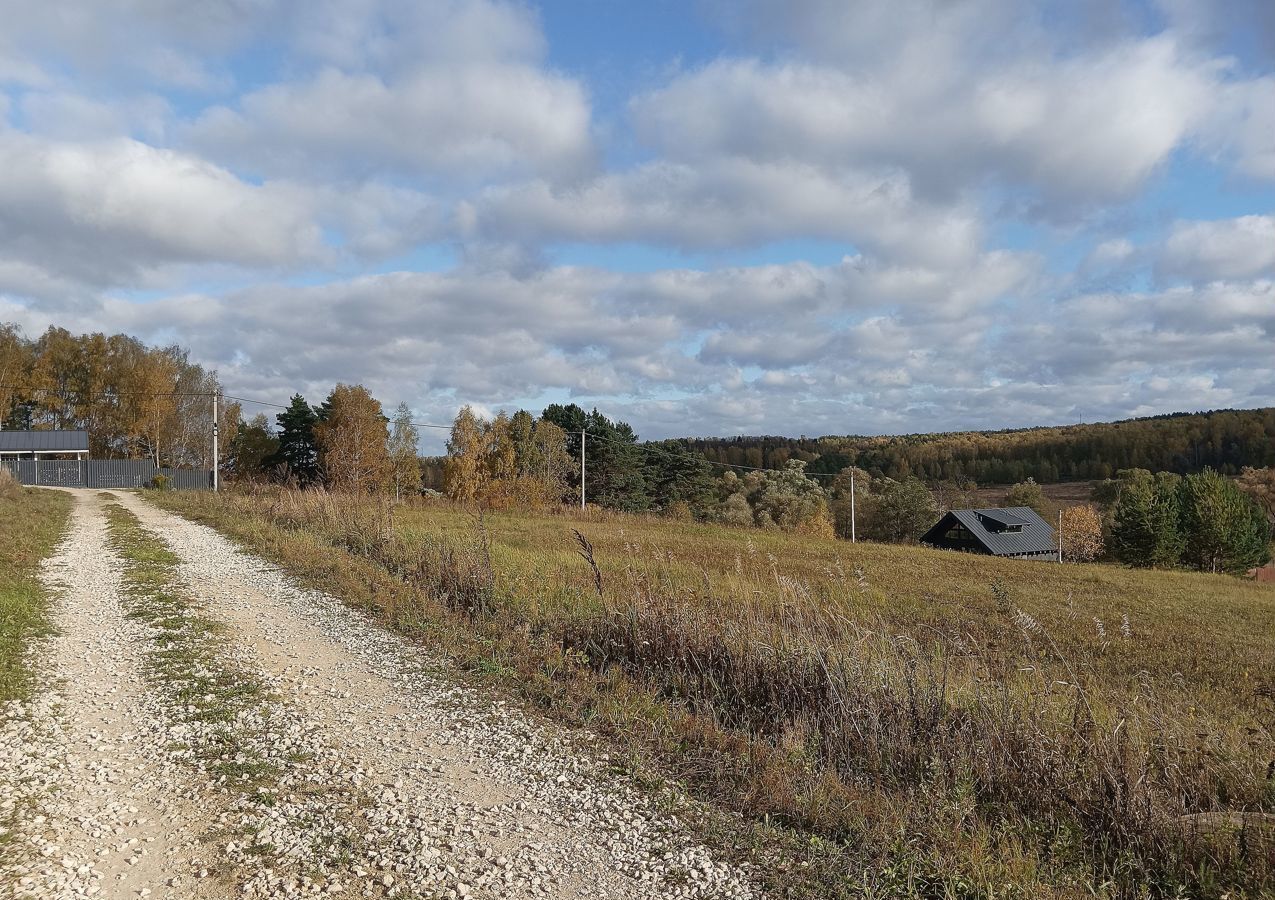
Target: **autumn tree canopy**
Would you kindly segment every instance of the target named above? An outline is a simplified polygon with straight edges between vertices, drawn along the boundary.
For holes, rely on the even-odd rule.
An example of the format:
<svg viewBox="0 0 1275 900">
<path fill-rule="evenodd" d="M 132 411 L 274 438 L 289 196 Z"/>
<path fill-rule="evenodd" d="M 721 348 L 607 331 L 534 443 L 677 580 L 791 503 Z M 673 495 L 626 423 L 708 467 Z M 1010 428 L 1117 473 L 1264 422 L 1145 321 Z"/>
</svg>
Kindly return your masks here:
<svg viewBox="0 0 1275 900">
<path fill-rule="evenodd" d="M 373 493 L 386 490 L 392 480 L 393 468 L 388 448 L 389 430 L 380 403 L 361 385 L 338 384 L 327 399 L 324 419 L 313 426 L 320 467 L 331 487 L 343 491 Z"/>
</svg>

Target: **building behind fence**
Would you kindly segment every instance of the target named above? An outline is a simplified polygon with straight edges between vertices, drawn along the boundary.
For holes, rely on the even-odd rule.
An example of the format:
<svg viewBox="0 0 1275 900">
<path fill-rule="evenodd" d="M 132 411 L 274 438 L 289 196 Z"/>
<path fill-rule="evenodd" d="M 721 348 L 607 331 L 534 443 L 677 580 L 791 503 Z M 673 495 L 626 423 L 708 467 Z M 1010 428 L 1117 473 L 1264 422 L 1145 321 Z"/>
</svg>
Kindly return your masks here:
<svg viewBox="0 0 1275 900">
<path fill-rule="evenodd" d="M 0 431 L 0 467 L 7 469 L 24 485 L 99 488 L 137 488 L 158 485 L 157 476 L 163 476 L 165 486 L 183 490 L 209 490 L 212 486 L 211 470 L 179 469 L 156 466 L 152 460 L 99 460 L 88 458 L 88 435 L 84 432 L 59 431 L 27 432 Z"/>
</svg>

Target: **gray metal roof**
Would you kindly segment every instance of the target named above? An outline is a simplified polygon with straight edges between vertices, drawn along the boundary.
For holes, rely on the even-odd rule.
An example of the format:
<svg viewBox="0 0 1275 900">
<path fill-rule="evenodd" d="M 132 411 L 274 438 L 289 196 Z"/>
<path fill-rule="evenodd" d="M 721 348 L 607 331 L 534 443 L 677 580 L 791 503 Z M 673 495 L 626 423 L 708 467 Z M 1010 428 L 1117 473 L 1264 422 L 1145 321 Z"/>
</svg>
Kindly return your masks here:
<svg viewBox="0 0 1275 900">
<path fill-rule="evenodd" d="M 82 452 L 88 450 L 88 431 L 57 430 L 19 431 L 0 430 L 0 452 Z"/>
<path fill-rule="evenodd" d="M 971 533 L 990 553 L 1000 556 L 1008 556 L 1056 552 L 1055 533 L 1051 526 L 1030 507 L 968 509 L 952 510 L 922 538 L 922 542 L 929 543 L 950 526 L 946 525 L 949 517 L 954 518 L 967 528 Z M 999 532 L 988 530 L 980 516 L 1002 521 L 1010 520 L 1010 524 L 1022 524 L 1022 530 L 1017 532 Z"/>
<path fill-rule="evenodd" d="M 1028 520 L 1006 509 L 980 509 L 973 511 L 979 516 L 994 523 L 998 523 L 1002 526 L 1025 526 L 1032 523 Z"/>
</svg>

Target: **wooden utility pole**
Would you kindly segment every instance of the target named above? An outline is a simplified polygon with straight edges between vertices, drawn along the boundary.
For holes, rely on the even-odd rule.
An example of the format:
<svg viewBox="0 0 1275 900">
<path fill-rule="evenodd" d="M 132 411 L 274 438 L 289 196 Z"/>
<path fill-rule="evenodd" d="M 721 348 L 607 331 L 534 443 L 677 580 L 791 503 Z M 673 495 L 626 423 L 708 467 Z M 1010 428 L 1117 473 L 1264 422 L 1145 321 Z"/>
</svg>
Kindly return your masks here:
<svg viewBox="0 0 1275 900">
<path fill-rule="evenodd" d="M 1060 508 L 1058 516 L 1058 561 L 1061 565 L 1063 561 L 1063 512 Z"/>
<path fill-rule="evenodd" d="M 586 431 L 582 430 L 581 435 L 580 462 L 580 504 L 583 511 L 586 507 L 586 490 L 585 486 L 586 468 L 585 456 L 586 436 Z"/>
</svg>

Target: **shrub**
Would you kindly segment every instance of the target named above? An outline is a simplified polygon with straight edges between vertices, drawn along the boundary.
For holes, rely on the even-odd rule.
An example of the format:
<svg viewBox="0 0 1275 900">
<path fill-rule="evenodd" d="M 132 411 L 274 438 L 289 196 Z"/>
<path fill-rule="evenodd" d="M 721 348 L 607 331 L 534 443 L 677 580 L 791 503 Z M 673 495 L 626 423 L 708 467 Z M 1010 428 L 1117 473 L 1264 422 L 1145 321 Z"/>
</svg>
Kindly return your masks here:
<svg viewBox="0 0 1275 900">
<path fill-rule="evenodd" d="M 172 480 L 170 476 L 159 473 L 151 478 L 147 485 L 148 488 L 161 491 L 170 490 L 172 486 Z"/>
</svg>

